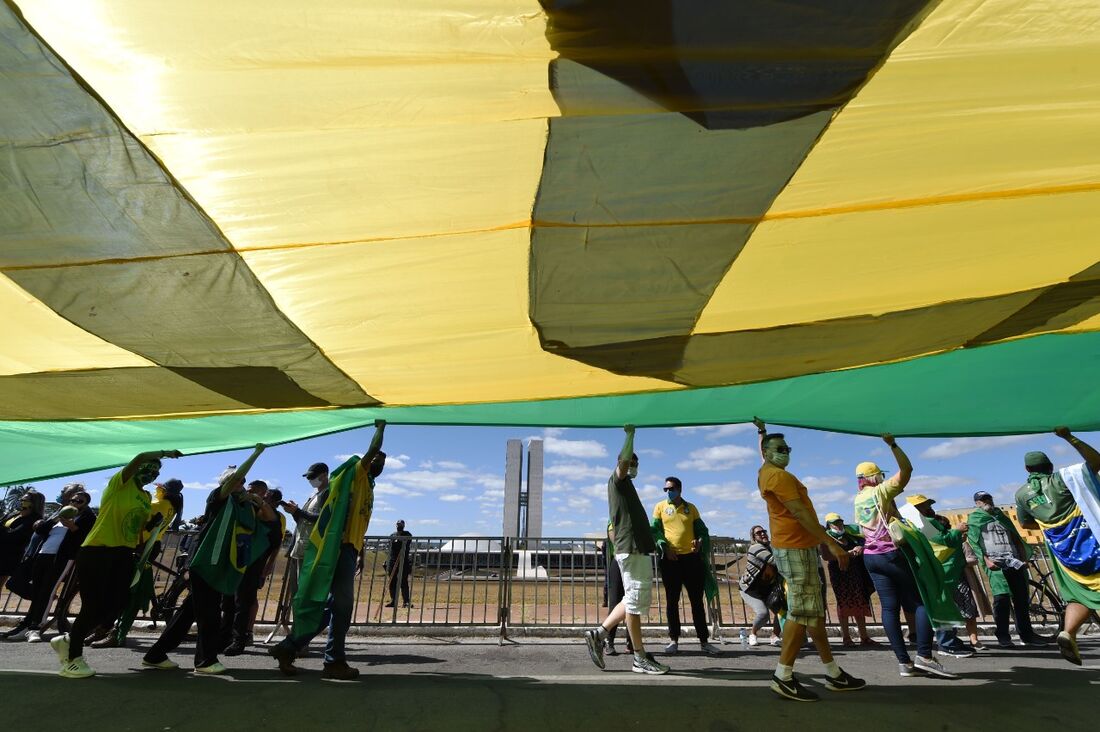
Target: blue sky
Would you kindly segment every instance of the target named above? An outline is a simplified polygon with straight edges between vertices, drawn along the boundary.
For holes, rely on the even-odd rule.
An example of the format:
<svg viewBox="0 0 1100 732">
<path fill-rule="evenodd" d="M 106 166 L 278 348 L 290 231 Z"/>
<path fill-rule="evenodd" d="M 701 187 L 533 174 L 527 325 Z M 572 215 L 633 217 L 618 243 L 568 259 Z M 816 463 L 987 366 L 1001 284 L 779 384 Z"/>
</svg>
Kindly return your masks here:
<svg viewBox="0 0 1100 732">
<path fill-rule="evenodd" d="M 623 439 L 622 430 L 390 426 L 386 435 L 387 469 L 379 480 L 370 534 L 388 534 L 399 517 L 415 535 L 497 535 L 501 532 L 505 446 L 507 439 L 543 438 L 545 450 L 545 536 L 579 536 L 600 533 L 606 519 L 606 482 Z M 713 535 L 745 537 L 750 526 L 765 519 L 764 505 L 756 490 L 756 434 L 751 423 L 716 427 L 638 429 L 635 448 L 640 457 L 639 492 L 649 511 L 662 497 L 663 478 L 674 474 L 684 481 L 684 498 L 697 504 Z M 898 439 L 916 466 L 910 490 L 935 497 L 943 508 L 970 506 L 973 492 L 984 488 L 1006 503 L 1023 479 L 1022 456 L 1027 450 L 1044 449 L 1059 467 L 1080 461 L 1075 451 L 1053 434 L 1040 435 L 938 439 Z M 775 426 L 786 435 L 793 449 L 790 470 L 806 484 L 820 516 L 833 510 L 850 520 L 855 487 L 854 466 L 862 460 L 875 460 L 890 474 L 897 469 L 881 439 Z M 300 503 L 312 491 L 301 474 L 315 460 L 335 466 L 350 454 L 362 454 L 371 440 L 372 427 L 267 449 L 249 476 L 264 479 Z M 167 460 L 160 478 L 178 477 L 185 482 L 186 517 L 200 514 L 204 497 L 224 467 L 244 461 L 248 450 Z M 113 471 L 100 472 L 36 483 L 52 499 L 67 481 L 84 481 L 96 500 Z M 1077 436 L 1100 448 L 1100 433 L 1081 433 Z M 173 445 L 150 445 L 150 449 L 171 449 Z"/>
</svg>

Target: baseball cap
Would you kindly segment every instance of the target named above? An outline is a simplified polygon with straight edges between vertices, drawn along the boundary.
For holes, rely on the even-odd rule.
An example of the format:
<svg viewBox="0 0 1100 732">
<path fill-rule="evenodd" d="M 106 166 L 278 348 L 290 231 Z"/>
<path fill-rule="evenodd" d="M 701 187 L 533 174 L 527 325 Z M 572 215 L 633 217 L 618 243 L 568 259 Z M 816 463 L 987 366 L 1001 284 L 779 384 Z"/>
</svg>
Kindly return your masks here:
<svg viewBox="0 0 1100 732">
<path fill-rule="evenodd" d="M 909 505 L 916 506 L 925 503 L 932 504 L 936 502 L 935 500 L 927 497 L 922 494 L 914 494 L 907 497 L 907 501 Z"/>
<path fill-rule="evenodd" d="M 1024 463 L 1025 467 L 1030 468 L 1046 466 L 1052 464 L 1049 458 L 1043 451 L 1028 451 L 1024 457 Z"/>
<path fill-rule="evenodd" d="M 303 475 L 303 477 L 310 478 L 317 477 L 320 473 L 329 473 L 329 468 L 326 463 L 318 462 L 311 465 Z"/>
<path fill-rule="evenodd" d="M 859 477 L 869 478 L 884 472 L 876 463 L 867 461 L 868 462 L 861 462 L 856 468 L 856 476 Z"/>
<path fill-rule="evenodd" d="M 985 491 L 978 491 L 974 493 L 973 498 L 974 501 L 983 500 L 993 501 L 993 496 L 989 493 Z"/>
<path fill-rule="evenodd" d="M 825 523 L 830 524 L 843 519 L 838 513 L 832 512 L 825 515 Z"/>
</svg>

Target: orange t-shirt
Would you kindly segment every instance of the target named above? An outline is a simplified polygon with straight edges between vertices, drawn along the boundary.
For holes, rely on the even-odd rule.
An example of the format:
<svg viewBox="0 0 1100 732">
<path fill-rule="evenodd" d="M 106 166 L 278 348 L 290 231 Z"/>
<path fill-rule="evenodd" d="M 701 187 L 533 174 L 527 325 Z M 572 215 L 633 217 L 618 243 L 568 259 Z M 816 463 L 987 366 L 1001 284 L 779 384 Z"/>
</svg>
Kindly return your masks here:
<svg viewBox="0 0 1100 732">
<path fill-rule="evenodd" d="M 775 548 L 790 549 L 810 548 L 815 547 L 820 543 L 819 539 L 808 531 L 787 508 L 783 503 L 798 499 L 802 501 L 815 517 L 816 512 L 809 498 L 806 487 L 794 476 L 785 470 L 766 462 L 759 469 L 758 484 L 759 490 L 767 505 L 770 522 L 771 546 Z"/>
</svg>

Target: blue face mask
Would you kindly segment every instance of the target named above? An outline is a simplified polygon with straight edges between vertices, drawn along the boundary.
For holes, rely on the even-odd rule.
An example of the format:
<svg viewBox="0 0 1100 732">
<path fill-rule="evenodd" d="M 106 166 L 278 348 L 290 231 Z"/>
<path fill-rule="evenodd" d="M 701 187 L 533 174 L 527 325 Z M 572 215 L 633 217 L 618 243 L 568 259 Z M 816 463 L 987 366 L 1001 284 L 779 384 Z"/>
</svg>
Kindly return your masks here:
<svg viewBox="0 0 1100 732">
<path fill-rule="evenodd" d="M 674 501 L 680 498 L 681 494 L 681 490 L 667 490 L 666 493 L 669 501 Z"/>
</svg>

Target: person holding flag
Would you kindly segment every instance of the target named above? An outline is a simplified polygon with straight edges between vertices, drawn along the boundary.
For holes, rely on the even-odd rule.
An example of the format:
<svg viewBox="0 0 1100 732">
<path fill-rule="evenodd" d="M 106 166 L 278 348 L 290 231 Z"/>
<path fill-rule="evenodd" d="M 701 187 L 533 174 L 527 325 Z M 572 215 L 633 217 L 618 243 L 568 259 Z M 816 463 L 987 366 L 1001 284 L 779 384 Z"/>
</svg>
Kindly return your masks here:
<svg viewBox="0 0 1100 732">
<path fill-rule="evenodd" d="M 1092 612 L 1100 610 L 1100 538 L 1097 533 L 1100 522 L 1100 482 L 1096 479 L 1100 469 L 1100 452 L 1071 434 L 1067 427 L 1057 427 L 1055 434 L 1069 443 L 1083 458 L 1085 462 L 1055 471 L 1049 458 L 1040 451 L 1028 452 L 1024 459 L 1029 481 L 1015 493 L 1017 519 L 1023 528 L 1042 530 L 1052 560 L 1053 575 L 1061 598 L 1067 603 L 1064 629 L 1058 634 L 1057 641 L 1062 657 L 1076 665 L 1083 665 L 1076 639 L 1077 634 Z"/>
<path fill-rule="evenodd" d="M 317 492 L 328 491 L 302 557 L 298 588 L 293 600 L 293 626 L 289 635 L 268 651 L 278 662 L 280 671 L 288 676 L 296 674 L 295 659 L 322 628 L 327 608 L 329 634 L 324 654 L 323 678 L 343 681 L 356 679 L 360 672 L 346 663 L 345 642 L 354 606 L 354 578 L 361 565 L 364 539 L 373 508 L 375 479 L 383 472 L 386 456 L 381 450 L 386 421 L 376 420 L 374 438 L 362 458 L 354 456 L 337 468 L 330 479 L 326 471 Z"/>
<path fill-rule="evenodd" d="M 188 566 L 189 596 L 180 607 L 159 638 L 143 658 L 142 665 L 149 668 L 172 669 L 179 667 L 166 654 L 181 644 L 193 624 L 198 624 L 194 671 L 199 674 L 214 675 L 224 673 L 226 669 L 217 658 L 225 644 L 222 640 L 222 615 L 223 597 L 234 595 L 249 565 L 267 551 L 268 533 L 257 529 L 260 523 L 276 520 L 274 512 L 259 495 L 244 491 L 245 476 L 266 446 L 258 443 L 252 455 L 239 467 L 230 467 L 219 477 L 219 486 L 208 496 L 203 524 Z"/>
</svg>

